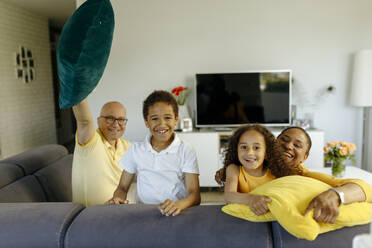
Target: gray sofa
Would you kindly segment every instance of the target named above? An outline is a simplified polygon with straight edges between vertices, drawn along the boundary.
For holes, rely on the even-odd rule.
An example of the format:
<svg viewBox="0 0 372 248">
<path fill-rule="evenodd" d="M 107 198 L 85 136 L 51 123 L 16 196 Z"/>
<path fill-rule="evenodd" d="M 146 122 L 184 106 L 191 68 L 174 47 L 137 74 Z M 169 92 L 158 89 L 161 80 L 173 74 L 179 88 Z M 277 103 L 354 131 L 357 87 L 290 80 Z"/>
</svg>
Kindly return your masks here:
<svg viewBox="0 0 372 248">
<path fill-rule="evenodd" d="M 350 228 L 345 228 L 321 235 L 314 241 L 299 240 L 290 235 L 277 223 L 251 223 L 225 214 L 220 210 L 222 206 L 210 205 L 198 206 L 190 208 L 177 217 L 166 217 L 161 215 L 154 205 L 99 205 L 86 208 L 80 204 L 71 202 L 71 169 L 72 157 L 63 146 L 55 145 L 48 145 L 39 147 L 0 161 L 0 247 L 69 247 L 170 247 L 277 247 L 327 247 L 348 248 L 352 247 L 352 240 L 355 235 L 369 232 L 369 224 Z"/>
</svg>

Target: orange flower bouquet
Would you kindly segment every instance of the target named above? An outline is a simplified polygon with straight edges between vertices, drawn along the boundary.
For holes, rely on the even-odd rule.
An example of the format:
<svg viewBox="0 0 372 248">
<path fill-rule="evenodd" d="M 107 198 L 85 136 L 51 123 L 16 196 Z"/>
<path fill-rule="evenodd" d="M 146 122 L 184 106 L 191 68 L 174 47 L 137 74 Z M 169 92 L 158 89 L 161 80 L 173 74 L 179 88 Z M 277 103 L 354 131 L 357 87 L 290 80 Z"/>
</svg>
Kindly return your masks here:
<svg viewBox="0 0 372 248">
<path fill-rule="evenodd" d="M 326 158 L 325 156 L 326 161 L 328 161 L 332 162 L 332 175 L 335 176 L 342 176 L 344 172 L 345 168 L 345 161 L 350 159 L 352 163 L 355 164 L 355 155 L 351 154 L 356 150 L 356 148 L 355 144 L 346 142 L 336 141 L 334 142 L 328 142 L 326 147 L 325 145 L 324 150 L 325 154 L 326 152 Z"/>
<path fill-rule="evenodd" d="M 171 92 L 175 97 L 178 104 L 178 105 L 182 105 L 181 106 L 185 104 L 187 98 L 190 93 L 188 87 L 184 87 L 181 86 L 174 88 Z"/>
</svg>

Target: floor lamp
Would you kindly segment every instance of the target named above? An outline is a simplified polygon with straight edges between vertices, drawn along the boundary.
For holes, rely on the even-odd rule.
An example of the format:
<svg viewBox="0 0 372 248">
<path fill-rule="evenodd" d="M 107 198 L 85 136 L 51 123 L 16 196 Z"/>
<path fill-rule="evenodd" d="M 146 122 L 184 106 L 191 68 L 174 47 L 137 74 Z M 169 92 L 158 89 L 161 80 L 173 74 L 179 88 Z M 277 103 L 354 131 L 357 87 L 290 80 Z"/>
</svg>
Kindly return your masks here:
<svg viewBox="0 0 372 248">
<path fill-rule="evenodd" d="M 372 140 L 369 142 L 368 138 L 372 132 L 371 127 L 371 122 L 369 114 L 372 104 L 372 49 L 368 50 L 363 50 L 356 52 L 354 56 L 352 76 L 351 93 L 351 97 L 350 102 L 352 106 L 363 107 L 363 127 L 362 150 L 362 169 L 371 170 L 372 168 L 368 168 L 368 145 Z"/>
<path fill-rule="evenodd" d="M 368 155 L 369 151 L 368 145 L 372 140 L 369 142 L 368 138 L 372 133 L 371 126 L 372 122 L 370 116 L 369 117 L 370 108 L 372 105 L 372 49 L 370 50 L 362 50 L 357 52 L 354 57 L 352 77 L 351 93 L 351 97 L 350 101 L 351 105 L 359 107 L 363 107 L 363 123 L 362 156 L 362 169 L 368 170 L 372 168 L 368 168 Z M 358 235 L 354 238 L 353 243 L 353 248 L 372 248 L 372 223 L 371 225 L 371 229 L 369 234 Z"/>
</svg>

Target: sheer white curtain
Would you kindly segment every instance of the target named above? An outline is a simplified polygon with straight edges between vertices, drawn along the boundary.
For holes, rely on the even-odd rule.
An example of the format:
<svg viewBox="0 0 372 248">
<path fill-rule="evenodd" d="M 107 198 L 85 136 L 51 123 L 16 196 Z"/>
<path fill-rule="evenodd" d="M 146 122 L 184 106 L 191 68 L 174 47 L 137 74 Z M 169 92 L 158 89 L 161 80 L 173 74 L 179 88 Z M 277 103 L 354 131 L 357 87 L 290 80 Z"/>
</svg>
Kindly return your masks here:
<svg viewBox="0 0 372 248">
<path fill-rule="evenodd" d="M 365 153 L 366 169 L 371 172 L 372 172 L 372 107 L 369 107 L 365 109 L 366 113 L 366 134 L 364 138 L 366 148 L 365 150 L 366 152 Z"/>
<path fill-rule="evenodd" d="M 372 89 L 372 49 L 365 49 L 359 51 L 354 54 L 353 63 L 353 69 L 352 74 L 351 87 L 350 102 L 352 106 L 359 107 L 363 108 L 363 130 L 362 165 L 362 169 L 372 171 L 372 155 L 370 151 L 372 148 L 372 126 L 372 109 L 372 99 L 371 95 Z"/>
</svg>

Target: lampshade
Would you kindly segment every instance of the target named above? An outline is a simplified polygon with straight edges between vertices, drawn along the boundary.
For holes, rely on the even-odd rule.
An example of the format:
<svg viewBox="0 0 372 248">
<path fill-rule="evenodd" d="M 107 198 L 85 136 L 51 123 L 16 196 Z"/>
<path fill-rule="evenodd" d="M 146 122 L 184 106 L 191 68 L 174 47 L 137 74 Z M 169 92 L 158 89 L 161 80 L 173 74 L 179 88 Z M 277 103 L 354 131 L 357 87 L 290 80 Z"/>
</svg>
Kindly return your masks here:
<svg viewBox="0 0 372 248">
<path fill-rule="evenodd" d="M 357 52 L 354 57 L 352 80 L 351 91 L 351 95 L 350 102 L 352 106 L 365 107 L 372 106 L 372 49 L 370 50 L 362 50 Z"/>
</svg>

